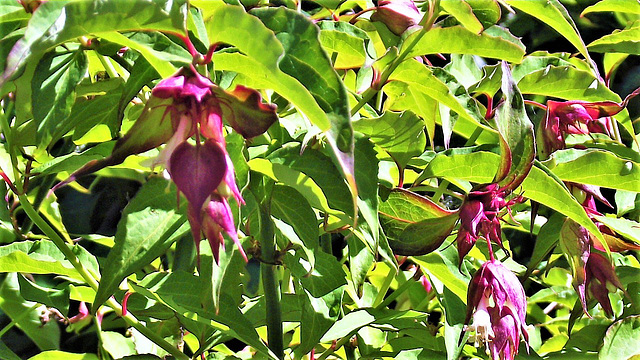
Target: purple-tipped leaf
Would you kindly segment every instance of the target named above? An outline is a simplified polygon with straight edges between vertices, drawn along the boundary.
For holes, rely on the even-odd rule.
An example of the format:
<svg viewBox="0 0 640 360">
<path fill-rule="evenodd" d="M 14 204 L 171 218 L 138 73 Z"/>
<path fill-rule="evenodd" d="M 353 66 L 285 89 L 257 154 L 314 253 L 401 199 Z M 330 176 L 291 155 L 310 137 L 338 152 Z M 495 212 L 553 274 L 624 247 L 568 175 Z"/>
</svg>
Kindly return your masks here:
<svg viewBox="0 0 640 360">
<path fill-rule="evenodd" d="M 232 128 L 246 138 L 251 138 L 259 135 L 265 132 L 273 123 L 277 121 L 276 109 L 275 105 L 263 103 L 260 93 L 258 91 L 238 85 L 233 91 L 227 92 L 217 87 L 212 88 L 214 96 L 216 97 L 222 112 L 222 116 Z"/>
</svg>

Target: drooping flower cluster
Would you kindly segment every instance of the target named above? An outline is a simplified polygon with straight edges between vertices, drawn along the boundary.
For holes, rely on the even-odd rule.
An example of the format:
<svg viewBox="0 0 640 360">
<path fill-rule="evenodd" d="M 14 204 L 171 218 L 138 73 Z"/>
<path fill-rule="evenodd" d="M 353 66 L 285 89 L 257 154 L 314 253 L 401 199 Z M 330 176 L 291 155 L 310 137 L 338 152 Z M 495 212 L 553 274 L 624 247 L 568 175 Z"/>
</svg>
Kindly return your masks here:
<svg viewBox="0 0 640 360">
<path fill-rule="evenodd" d="M 262 103 L 260 93 L 239 85 L 231 92 L 223 91 L 207 78 L 201 75 L 192 66 L 180 70 L 172 76 L 158 83 L 140 117 L 126 135 L 117 142 L 111 155 L 103 160 L 90 162 L 70 176 L 67 180 L 57 185 L 54 189 L 72 181 L 78 177 L 121 162 L 129 155 L 142 152 L 166 144 L 153 165 L 164 165 L 179 191 L 183 193 L 188 201 L 187 215 L 198 251 L 202 235 L 209 241 L 215 260 L 219 261 L 219 248 L 224 245 L 222 233 L 226 233 L 239 246 L 242 256 L 246 256 L 239 243 L 228 198 L 233 197 L 238 204 L 245 204 L 236 183 L 233 164 L 226 150 L 223 123 L 223 118 L 235 130 L 246 138 L 254 137 L 262 133 L 277 120 L 275 106 Z M 195 136 L 195 143 L 188 141 Z"/>
<path fill-rule="evenodd" d="M 467 326 L 467 330 L 474 331 L 476 344 L 481 342 L 490 353 L 493 360 L 512 360 L 518 352 L 521 334 L 528 346 L 528 334 L 525 321 L 527 304 L 524 290 L 517 277 L 502 264 L 493 259 L 484 263 L 473 276 L 468 292 L 467 301 L 467 312 L 465 321 L 466 325 L 472 320 L 471 325 Z"/>
<path fill-rule="evenodd" d="M 483 237 L 490 245 L 491 240 L 502 247 L 500 214 L 505 207 L 509 211 L 510 206 L 520 201 L 521 197 L 517 197 L 508 201 L 504 199 L 510 191 L 505 188 L 501 188 L 498 184 L 494 184 L 483 185 L 470 192 L 465 199 L 459 211 L 460 215 L 460 226 L 456 240 L 460 260 L 459 264 L 462 264 L 462 260 L 475 244 L 478 238 Z"/>
</svg>

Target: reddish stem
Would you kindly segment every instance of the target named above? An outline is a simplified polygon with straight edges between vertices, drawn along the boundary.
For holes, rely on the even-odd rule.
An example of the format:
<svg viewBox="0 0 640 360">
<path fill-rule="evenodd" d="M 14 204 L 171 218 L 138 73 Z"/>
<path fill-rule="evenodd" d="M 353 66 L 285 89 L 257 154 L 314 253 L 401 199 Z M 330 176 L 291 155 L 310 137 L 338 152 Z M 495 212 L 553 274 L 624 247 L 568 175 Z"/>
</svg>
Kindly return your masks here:
<svg viewBox="0 0 640 360">
<path fill-rule="evenodd" d="M 377 7 L 371 7 L 373 8 L 368 8 L 363 10 L 359 12 L 354 14 L 353 16 L 349 21 L 349 23 L 353 25 L 357 19 L 358 17 L 367 12 L 377 9 Z"/>
<path fill-rule="evenodd" d="M 487 108 L 486 112 L 485 117 L 486 120 L 490 119 L 493 113 L 493 97 L 488 94 L 489 93 L 484 93 L 484 94 L 487 99 Z"/>
<path fill-rule="evenodd" d="M 126 316 L 127 312 L 127 306 L 128 300 L 130 296 L 133 293 L 129 292 L 126 292 L 123 299 L 122 304 L 122 316 Z"/>
<path fill-rule="evenodd" d="M 524 102 L 525 104 L 537 107 L 546 111 L 547 110 L 547 106 L 544 106 L 546 105 L 530 100 L 526 100 L 525 98 Z"/>
<path fill-rule="evenodd" d="M 212 56 L 218 45 L 218 43 L 217 43 L 210 45 L 206 54 L 202 60 L 200 62 L 201 65 L 205 65 L 210 63 L 212 59 Z"/>
</svg>

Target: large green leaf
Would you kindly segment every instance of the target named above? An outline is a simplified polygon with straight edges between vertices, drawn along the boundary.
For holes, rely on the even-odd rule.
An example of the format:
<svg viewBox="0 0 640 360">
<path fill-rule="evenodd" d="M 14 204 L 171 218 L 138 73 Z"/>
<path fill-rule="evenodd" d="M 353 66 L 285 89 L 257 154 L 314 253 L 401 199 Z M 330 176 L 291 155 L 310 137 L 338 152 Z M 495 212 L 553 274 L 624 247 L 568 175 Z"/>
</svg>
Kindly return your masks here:
<svg viewBox="0 0 640 360">
<path fill-rule="evenodd" d="M 299 280 L 306 291 L 315 298 L 320 298 L 341 287 L 346 284 L 346 276 L 341 266 L 333 255 L 318 251 L 316 254 L 316 266 L 311 268 L 310 263 L 301 256 L 301 251 L 298 251 L 295 255 L 291 253 L 286 254 L 284 260 L 285 266 L 290 269 L 293 277 Z"/>
<path fill-rule="evenodd" d="M 382 116 L 375 118 L 363 118 L 353 123 L 354 130 L 358 131 L 368 136 L 372 142 L 386 151 L 398 165 L 399 167 L 404 168 L 412 157 L 422 154 L 426 145 L 426 139 L 424 135 L 424 124 L 416 115 L 409 111 L 401 113 L 385 112 Z"/>
<path fill-rule="evenodd" d="M 429 274 L 433 276 L 443 283 L 445 287 L 458 297 L 462 302 L 466 304 L 468 283 L 470 279 L 460 272 L 457 265 L 452 261 L 451 256 L 447 256 L 439 251 L 436 251 L 426 255 L 412 258 L 422 268 L 428 270 Z M 450 248 L 454 251 L 449 251 L 449 255 L 453 255 L 457 258 L 457 253 L 454 248 Z"/>
<path fill-rule="evenodd" d="M 177 209 L 176 200 L 177 196 L 175 186 L 168 187 L 168 181 L 160 177 L 153 177 L 142 187 L 125 209 L 119 223 L 115 238 L 115 243 L 102 267 L 102 276 L 93 306 L 94 311 L 115 292 L 122 280 L 132 273 L 140 269 L 165 252 L 174 241 L 188 231 L 186 217 Z"/>
<path fill-rule="evenodd" d="M 596 12 L 610 12 L 614 11 L 635 14 L 640 14 L 640 4 L 635 0 L 602 0 L 592 5 L 585 8 L 581 14 L 582 17 L 586 14 Z"/>
<path fill-rule="evenodd" d="M 0 282 L 0 310 L 15 322 L 18 327 L 33 341 L 40 350 L 51 350 L 58 349 L 60 345 L 60 330 L 55 321 L 51 321 L 43 326 L 40 317 L 42 309 L 35 303 L 25 300 L 21 295 L 18 280 L 19 275 L 16 273 L 10 273 L 2 276 Z"/>
<path fill-rule="evenodd" d="M 468 54 L 491 58 L 502 59 L 510 62 L 519 63 L 522 59 L 525 53 L 524 46 L 520 40 L 512 35 L 506 30 L 496 26 L 488 28 L 480 34 L 475 33 L 461 26 L 452 26 L 454 27 L 434 28 L 430 30 L 422 37 L 411 51 L 408 56 L 411 57 L 422 55 L 442 53 L 453 54 Z M 417 31 L 406 38 L 403 44 L 411 44 L 418 35 Z"/>
<path fill-rule="evenodd" d="M 105 90 L 104 94 L 94 95 L 88 99 L 78 98 L 72 108 L 68 119 L 58 126 L 58 130 L 54 135 L 54 141 L 66 134 L 70 130 L 74 131 L 73 137 L 75 141 L 80 138 L 97 125 L 104 125 L 108 126 L 112 134 L 116 134 L 120 126 L 120 119 L 118 116 L 118 105 L 123 94 L 123 87 L 121 81 L 115 81 L 117 86 L 113 88 Z"/>
<path fill-rule="evenodd" d="M 617 321 L 608 328 L 604 338 L 603 345 L 599 352 L 598 356 L 598 360 L 631 359 L 636 358 L 640 353 L 640 349 L 636 346 L 640 341 L 640 331 L 637 330 L 640 326 L 640 316 L 631 316 Z"/>
<path fill-rule="evenodd" d="M 313 297 L 310 293 L 305 291 L 307 296 L 302 297 L 307 299 L 302 304 L 302 310 L 300 320 L 300 333 L 301 339 L 300 344 L 295 350 L 295 354 L 301 356 L 310 352 L 320 341 L 320 340 L 336 321 L 341 310 L 341 301 L 344 291 L 342 288 L 338 288 L 319 298 Z"/>
<path fill-rule="evenodd" d="M 623 53 L 635 55 L 640 55 L 640 22 L 636 22 L 629 28 L 622 30 L 615 30 L 612 34 L 603 36 L 589 44 L 588 47 L 591 51 L 602 53 Z"/>
<path fill-rule="evenodd" d="M 500 157 L 496 153 L 485 151 L 473 151 L 478 148 L 455 148 L 439 153 L 432 159 L 416 180 L 415 182 L 419 183 L 428 178 L 437 177 L 464 180 L 479 183 L 485 183 L 490 181 L 496 172 L 500 162 Z"/>
<path fill-rule="evenodd" d="M 17 272 L 37 274 L 53 274 L 64 275 L 83 281 L 82 277 L 65 257 L 63 253 L 50 240 L 41 240 L 39 241 L 29 241 L 15 242 L 9 245 L 0 247 L 0 272 Z M 84 267 L 98 275 L 98 264 L 94 256 L 78 245 L 70 248 L 78 257 Z"/>
<path fill-rule="evenodd" d="M 586 59 L 591 60 L 588 52 L 575 24 L 567 11 L 561 3 L 557 0 L 506 0 L 506 3 L 538 19 L 559 33 L 573 44 Z"/>
<path fill-rule="evenodd" d="M 509 65 L 502 61 L 502 90 L 504 97 L 504 101 L 496 111 L 495 120 L 500 136 L 501 162 L 494 180 L 503 186 L 507 186 L 512 189 L 518 186 L 524 180 L 532 166 L 536 154 L 535 149 L 534 128 L 525 111 L 523 98 L 511 75 Z"/>
<path fill-rule="evenodd" d="M 373 252 L 379 252 L 379 247 L 385 245 L 380 243 L 379 234 L 378 203 L 378 173 L 379 163 L 373 143 L 365 136 L 357 134 L 356 139 L 354 157 L 355 160 L 356 180 L 358 190 L 357 207 L 367 226 L 358 226 L 359 230 L 369 233 L 366 237 L 369 246 Z"/>
<path fill-rule="evenodd" d="M 38 11 L 34 13 L 27 27 L 23 38 L 16 43 L 8 57 L 6 67 L 0 81 L 0 86 L 6 81 L 20 74 L 22 67 L 33 59 L 37 59 L 45 52 L 58 44 L 84 36 L 99 32 L 110 31 L 157 30 L 176 33 L 183 33 L 186 16 L 186 1 L 156 0 L 123 0 L 103 1 L 93 0 L 91 1 L 60 1 L 44 2 L 38 7 Z"/>
<path fill-rule="evenodd" d="M 80 50 L 71 51 L 66 49 L 47 53 L 38 63 L 32 81 L 32 108 L 34 119 L 37 125 L 36 138 L 39 144 L 48 144 L 55 133 L 60 132 L 59 128 L 65 128 L 67 119 L 75 101 L 75 88 L 84 77 L 88 67 L 88 61 L 84 51 Z"/>
<path fill-rule="evenodd" d="M 587 184 L 616 189 L 626 190 L 636 192 L 640 192 L 640 164 L 630 160 L 620 158 L 608 151 L 594 150 L 567 149 L 554 152 L 549 160 L 544 162 L 551 170 L 554 174 L 564 181 L 568 181 L 576 183 Z"/>
</svg>

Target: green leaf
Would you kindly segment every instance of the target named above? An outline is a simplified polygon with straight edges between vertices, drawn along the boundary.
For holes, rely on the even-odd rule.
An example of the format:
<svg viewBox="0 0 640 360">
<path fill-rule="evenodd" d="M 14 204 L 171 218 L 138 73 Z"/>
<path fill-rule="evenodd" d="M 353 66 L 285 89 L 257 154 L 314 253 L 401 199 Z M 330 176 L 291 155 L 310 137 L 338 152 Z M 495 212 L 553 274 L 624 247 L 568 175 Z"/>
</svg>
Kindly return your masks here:
<svg viewBox="0 0 640 360">
<path fill-rule="evenodd" d="M 550 254 L 557 244 L 560 234 L 560 229 L 562 228 L 564 221 L 564 217 L 557 213 L 552 215 L 544 225 L 540 229 L 536 239 L 532 255 L 528 265 L 527 275 L 530 275 L 533 270 L 543 261 L 546 256 Z"/>
<path fill-rule="evenodd" d="M 506 3 L 538 19 L 559 33 L 573 44 L 584 57 L 591 62 L 588 52 L 575 24 L 567 11 L 561 3 L 557 0 L 505 0 Z"/>
<path fill-rule="evenodd" d="M 34 169 L 34 171 L 43 175 L 50 174 L 56 174 L 62 172 L 72 173 L 90 161 L 102 159 L 110 155 L 114 146 L 114 142 L 103 142 L 81 153 L 73 153 L 55 158 Z"/>
<path fill-rule="evenodd" d="M 117 81 L 119 86 L 109 90 L 104 94 L 93 96 L 89 99 L 77 99 L 71 110 L 69 117 L 62 125 L 61 123 L 58 130 L 54 135 L 54 141 L 63 136 L 70 130 L 74 130 L 73 139 L 75 140 L 79 139 L 96 126 L 102 124 L 108 126 L 111 130 L 112 134 L 116 133 L 120 126 L 120 119 L 118 116 L 118 105 L 123 93 L 122 81 Z"/>
<path fill-rule="evenodd" d="M 275 184 L 271 196 L 271 213 L 275 219 L 275 225 L 285 238 L 292 243 L 301 246 L 313 268 L 315 265 L 315 253 L 319 246 L 318 238 L 319 234 L 318 227 L 318 220 L 315 213 L 305 198 L 297 191 L 291 187 Z"/>
<path fill-rule="evenodd" d="M 5 341 L 0 341 L 0 356 L 2 359 L 9 360 L 21 360 L 21 358 L 10 349 L 4 342 Z"/>
<path fill-rule="evenodd" d="M 135 345 L 132 339 L 121 334 L 113 331 L 104 331 L 100 333 L 100 337 L 102 344 L 103 349 L 107 351 L 114 359 L 120 359 L 126 356 L 135 355 L 136 353 Z"/>
<path fill-rule="evenodd" d="M 252 171 L 258 172 L 295 189 L 302 194 L 312 207 L 323 211 L 329 214 L 339 214 L 339 212 L 330 208 L 322 189 L 309 176 L 287 166 L 269 161 L 268 159 L 256 158 L 247 163 Z"/>
<path fill-rule="evenodd" d="M 640 225 L 637 221 L 630 220 L 623 218 L 618 218 L 607 216 L 595 216 L 596 220 L 603 223 L 612 229 L 617 233 L 630 240 L 636 243 L 640 242 Z"/>
<path fill-rule="evenodd" d="M 320 298 L 341 287 L 346 284 L 346 276 L 340 264 L 333 255 L 318 251 L 316 254 L 316 266 L 311 268 L 310 263 L 302 257 L 299 250 L 295 255 L 290 253 L 285 254 L 284 263 L 287 268 L 291 270 L 292 275 L 299 280 L 306 291 L 315 298 Z"/>
<path fill-rule="evenodd" d="M 126 36 L 116 31 L 109 31 L 94 34 L 100 38 L 134 50 L 140 53 L 162 78 L 166 78 L 174 74 L 179 69 L 171 63 L 182 65 L 188 65 L 191 61 L 191 56 L 188 51 L 175 43 L 161 33 L 151 33 L 141 32 L 130 34 Z"/>
<path fill-rule="evenodd" d="M 379 241 L 378 197 L 378 172 L 379 162 L 373 145 L 367 137 L 358 134 L 356 137 L 355 150 L 354 152 L 356 181 L 358 191 L 357 204 L 358 209 L 367 226 L 359 226 L 358 229 L 364 232 L 368 232 L 370 236 L 366 237 L 368 240 L 368 245 L 374 253 L 379 251 L 379 247 L 383 245 Z"/>
<path fill-rule="evenodd" d="M 413 57 L 423 55 L 443 53 L 452 54 L 467 54 L 504 60 L 515 63 L 521 62 L 525 54 L 524 46 L 520 40 L 512 35 L 507 30 L 494 26 L 489 28 L 480 34 L 477 34 L 461 26 L 455 26 L 443 28 L 433 28 L 426 33 L 418 42 L 408 55 L 408 57 Z M 412 44 L 419 32 L 414 32 L 405 39 L 403 44 Z"/>
<path fill-rule="evenodd" d="M 301 339 L 300 344 L 295 350 L 295 354 L 300 357 L 310 352 L 320 341 L 323 336 L 337 320 L 341 310 L 341 300 L 344 292 L 343 288 L 339 288 L 319 298 L 312 297 L 308 292 L 302 297 L 308 299 L 302 303 L 302 311 L 300 319 L 300 335 Z"/>
<path fill-rule="evenodd" d="M 111 250 L 103 266 L 100 284 L 92 307 L 94 311 L 115 292 L 124 278 L 148 264 L 153 260 L 164 253 L 174 241 L 188 231 L 188 225 L 186 225 L 186 218 L 177 208 L 175 186 L 168 187 L 168 181 L 160 177 L 153 177 L 141 188 L 124 210 L 115 237 L 115 244 Z"/>
<path fill-rule="evenodd" d="M 98 356 L 95 354 L 86 353 L 84 354 L 64 352 L 62 351 L 44 351 L 28 359 L 31 360 L 99 360 Z"/>
<path fill-rule="evenodd" d="M 291 142 L 274 151 L 268 156 L 268 160 L 273 163 L 282 165 L 298 171 L 310 177 L 323 191 L 331 208 L 340 210 L 346 214 L 351 214 L 354 210 L 350 192 L 339 171 L 330 158 L 320 151 L 310 147 L 308 147 L 301 151 L 301 145 L 297 143 Z"/>
<path fill-rule="evenodd" d="M 559 212 L 575 221 L 595 235 L 600 242 L 605 243 L 604 238 L 598 229 L 591 220 L 580 203 L 572 196 L 564 184 L 550 170 L 540 163 L 536 161 L 529 174 L 522 184 L 522 189 L 524 196 L 549 207 Z"/>
<path fill-rule="evenodd" d="M 467 300 L 467 289 L 470 278 L 461 273 L 456 264 L 451 260 L 451 256 L 446 256 L 447 253 L 441 253 L 439 250 L 426 255 L 412 258 L 422 268 L 427 270 L 431 276 L 436 278 L 465 304 Z M 451 250 L 448 254 L 457 258 L 457 252 L 452 247 Z"/>
<path fill-rule="evenodd" d="M 477 104 L 474 100 L 470 98 L 461 84 L 457 83 L 456 79 L 445 71 L 440 69 L 434 68 L 433 72 L 430 68 L 412 59 L 402 62 L 391 75 L 388 81 L 398 81 L 407 84 L 407 89 L 412 93 L 419 93 L 423 96 L 432 98 L 448 107 L 463 117 L 477 124 L 481 123 L 483 119 Z M 421 101 L 419 97 L 415 97 L 415 102 Z"/>
<path fill-rule="evenodd" d="M 52 274 L 65 275 L 81 281 L 83 281 L 82 277 L 66 259 L 63 253 L 50 240 L 42 240 L 38 241 L 29 241 L 15 242 L 9 245 L 0 247 L 0 272 L 17 272 L 37 274 Z M 74 253 L 78 256 L 84 267 L 95 273 L 99 273 L 98 268 L 98 264 L 94 256 L 78 245 L 71 248 Z"/>
<path fill-rule="evenodd" d="M 57 141 L 52 136 L 66 126 L 66 122 L 75 101 L 75 88 L 84 77 L 88 67 L 88 59 L 83 50 L 70 51 L 65 48 L 58 51 L 47 53 L 38 63 L 32 81 L 32 108 L 34 119 L 37 125 L 36 138 L 39 144 L 48 144 L 50 140 Z"/>
<path fill-rule="evenodd" d="M 479 183 L 489 183 L 495 174 L 500 162 L 500 156 L 492 152 L 482 151 L 473 151 L 479 148 L 472 148 L 459 148 L 447 150 L 436 155 L 429 163 L 414 183 L 419 183 L 428 178 L 437 177 L 442 178 L 464 180 Z"/>
<path fill-rule="evenodd" d="M 640 192 L 640 164 L 629 160 L 620 158 L 609 151 L 591 150 L 567 149 L 557 151 L 553 153 L 550 159 L 544 162 L 558 178 L 567 181 L 576 183 L 594 185 L 609 188 Z"/>
<path fill-rule="evenodd" d="M 363 66 L 366 59 L 365 44 L 369 39 L 366 33 L 362 30 L 347 22 L 341 21 L 337 22 L 331 21 L 320 21 L 317 24 L 321 30 L 319 39 L 321 44 L 326 49 L 329 54 L 335 53 L 337 56 L 333 68 L 340 69 L 357 68 Z"/>
<path fill-rule="evenodd" d="M 524 179 L 531 169 L 536 153 L 535 148 L 534 129 L 524 107 L 524 100 L 511 75 L 509 65 L 502 61 L 502 91 L 504 95 L 504 101 L 496 111 L 495 119 L 498 131 L 500 135 L 501 162 L 493 182 L 498 182 L 502 186 L 506 186 L 514 190 Z"/>
<path fill-rule="evenodd" d="M 252 14 L 258 17 L 268 28 L 272 30 L 284 49 L 284 56 L 279 59 L 278 66 L 283 72 L 296 78 L 311 93 L 326 115 L 330 122 L 330 128 L 327 132 L 329 142 L 334 151 L 341 169 L 351 188 L 355 200 L 357 192 L 354 178 L 353 159 L 354 142 L 349 105 L 346 88 L 333 67 L 327 55 L 320 44 L 318 27 L 309 19 L 295 11 L 280 7 L 278 8 L 261 8 L 252 10 Z"/>
<path fill-rule="evenodd" d="M 57 309 L 65 316 L 68 314 L 70 290 L 68 286 L 61 289 L 51 289 L 37 285 L 26 279 L 23 275 L 19 275 L 18 280 L 20 287 L 20 293 L 25 300 L 32 301 Z"/>
<path fill-rule="evenodd" d="M 368 136 L 372 142 L 386 151 L 398 165 L 401 168 L 405 168 L 410 159 L 423 153 L 426 145 L 426 139 L 424 135 L 424 124 L 416 115 L 409 111 L 400 113 L 389 112 L 387 111 L 382 116 L 374 118 L 363 118 L 353 123 L 354 130 L 362 133 Z"/>
<path fill-rule="evenodd" d="M 387 199 L 380 204 L 379 210 L 380 220 L 390 245 L 396 255 L 422 255 L 437 249 L 451 232 L 458 219 L 457 213 L 443 209 L 429 199 L 403 189 L 399 188 L 391 191 Z"/>
<path fill-rule="evenodd" d="M 640 316 L 629 316 L 629 317 L 619 320 L 612 324 L 607 330 L 602 347 L 599 352 L 598 357 L 599 360 L 629 359 L 635 358 L 640 353 L 640 349 L 636 346 L 640 341 L 640 333 L 637 328 L 640 327 Z"/>
<path fill-rule="evenodd" d="M 635 55 L 640 54 L 640 22 L 636 22 L 629 28 L 621 30 L 615 30 L 612 34 L 606 35 L 594 41 L 587 46 L 592 51 L 602 53 L 608 53 L 612 52 L 617 53 L 623 53 Z M 639 6 L 638 3 L 635 4 Z"/>
<path fill-rule="evenodd" d="M 225 246 L 224 251 L 220 251 L 218 264 L 211 260 L 211 268 L 212 290 L 214 307 L 219 310 L 221 294 L 224 294 L 230 298 L 235 305 L 241 302 L 243 293 L 242 278 L 246 269 L 246 263 L 237 246 L 233 245 L 231 246 Z M 204 261 L 200 264 L 204 266 Z"/>
<path fill-rule="evenodd" d="M 601 0 L 595 4 L 588 7 L 584 9 L 580 15 L 581 17 L 587 14 L 597 12 L 619 12 L 635 14 L 640 14 L 640 3 L 634 0 Z"/>
<path fill-rule="evenodd" d="M 183 33 L 186 16 L 186 1 L 156 0 L 126 0 L 102 1 L 95 1 L 51 2 L 44 2 L 33 15 L 26 29 L 24 37 L 15 44 L 8 58 L 5 70 L 0 81 L 0 88 L 5 81 L 12 79 L 19 74 L 24 65 L 38 58 L 48 50 L 59 44 L 95 33 L 107 31 L 155 30 L 177 33 Z"/>
<path fill-rule="evenodd" d="M 491 0 L 465 0 L 472 8 L 475 16 L 480 21 L 484 28 L 487 28 L 495 24 L 500 20 L 501 16 L 501 10 L 500 6 L 497 1 Z"/>
<path fill-rule="evenodd" d="M 39 306 L 35 303 L 25 300 L 20 294 L 20 292 L 17 273 L 10 273 L 2 276 L 0 283 L 0 310 L 12 320 L 15 322 L 19 329 L 23 331 L 40 350 L 53 350 L 59 348 L 60 336 L 60 329 L 55 321 L 51 321 L 43 326 L 40 317 L 41 312 L 45 306 Z"/>
<path fill-rule="evenodd" d="M 454 17 L 462 24 L 465 28 L 474 33 L 479 34 L 484 30 L 483 26 L 479 20 L 475 16 L 472 8 L 466 1 L 454 0 L 445 0 L 440 2 L 440 5 L 442 9 Z"/>
</svg>

